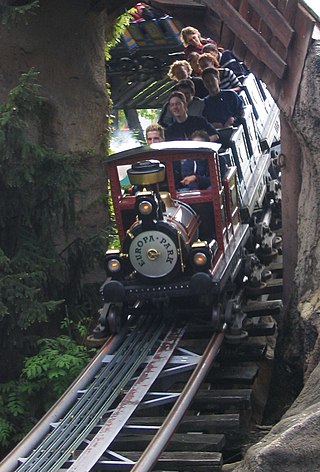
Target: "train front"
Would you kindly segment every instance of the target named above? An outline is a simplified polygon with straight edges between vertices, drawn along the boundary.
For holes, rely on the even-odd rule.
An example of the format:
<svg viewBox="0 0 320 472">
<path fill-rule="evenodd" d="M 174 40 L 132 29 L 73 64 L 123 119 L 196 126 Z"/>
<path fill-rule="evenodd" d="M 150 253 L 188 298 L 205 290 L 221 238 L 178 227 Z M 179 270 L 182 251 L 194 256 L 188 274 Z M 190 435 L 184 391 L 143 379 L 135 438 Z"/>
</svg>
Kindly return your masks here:
<svg viewBox="0 0 320 472">
<path fill-rule="evenodd" d="M 159 306 L 160 302 L 168 303 L 176 299 L 190 295 L 190 281 L 195 274 L 208 274 L 216 251 L 216 244 L 200 240 L 199 236 L 200 218 L 190 205 L 172 198 L 169 192 L 161 189 L 165 186 L 165 166 L 157 160 L 145 160 L 134 163 L 127 171 L 134 195 L 134 221 L 126 231 L 123 243 L 120 251 L 112 250 L 107 251 L 106 258 L 106 267 L 108 278 L 102 287 L 102 293 L 105 304 L 121 306 L 121 311 L 127 306 L 132 306 L 143 301 L 154 302 Z"/>
</svg>

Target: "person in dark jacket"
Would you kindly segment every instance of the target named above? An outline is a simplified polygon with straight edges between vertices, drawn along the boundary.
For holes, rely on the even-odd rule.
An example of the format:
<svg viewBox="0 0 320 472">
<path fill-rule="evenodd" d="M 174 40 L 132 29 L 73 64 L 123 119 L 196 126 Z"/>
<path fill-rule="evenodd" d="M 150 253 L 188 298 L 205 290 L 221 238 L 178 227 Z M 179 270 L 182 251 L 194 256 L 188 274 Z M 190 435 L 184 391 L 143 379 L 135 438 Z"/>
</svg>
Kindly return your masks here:
<svg viewBox="0 0 320 472">
<path fill-rule="evenodd" d="M 207 122 L 205 118 L 198 116 L 188 116 L 187 109 L 187 101 L 185 95 L 181 92 L 175 91 L 171 93 L 169 100 L 169 108 L 176 121 L 165 129 L 165 135 L 166 141 L 185 140 L 189 140 L 193 132 L 199 129 L 206 130 L 211 141 L 218 141 L 219 136 L 215 128 Z M 176 188 L 180 188 L 182 176 L 181 171 L 181 165 L 180 161 L 174 161 L 173 165 L 175 182 Z"/>
<path fill-rule="evenodd" d="M 213 44 L 207 44 L 202 48 L 202 53 L 209 53 L 218 60 L 220 67 L 231 69 L 237 77 L 242 76 L 248 75 L 250 71 L 246 67 L 246 66 L 239 61 L 230 50 L 219 51 L 217 45 Z"/>
<path fill-rule="evenodd" d="M 219 71 L 220 85 L 220 89 L 225 90 L 233 90 L 237 92 L 241 91 L 241 83 L 232 70 L 228 68 L 221 68 L 216 58 L 212 55 L 208 53 L 204 53 L 199 56 L 199 64 L 202 71 L 206 68 L 210 67 L 214 67 Z"/>
<path fill-rule="evenodd" d="M 187 101 L 188 111 L 188 116 L 202 116 L 204 108 L 204 100 L 199 98 L 195 96 L 195 88 L 191 79 L 185 79 L 181 80 L 174 86 L 173 91 L 178 91 L 182 92 L 185 96 Z M 172 124 L 175 120 L 169 108 L 169 104 L 170 103 L 166 102 L 159 116 L 158 123 L 165 128 Z"/>
<path fill-rule="evenodd" d="M 202 75 L 204 83 L 210 94 L 204 99 L 205 105 L 203 115 L 215 128 L 225 128 L 231 126 L 237 126 L 241 123 L 244 111 L 244 103 L 237 93 L 231 90 L 220 90 L 219 79 L 219 72 L 214 68 L 209 67 L 204 70 Z"/>
<path fill-rule="evenodd" d="M 188 107 L 185 95 L 182 92 L 176 91 L 171 93 L 169 100 L 169 108 L 176 121 L 165 129 L 165 135 L 166 141 L 182 140 L 186 140 L 190 139 L 193 132 L 197 130 L 202 129 L 206 131 L 210 137 L 210 141 L 218 141 L 219 136 L 214 126 L 211 125 L 205 118 L 198 116 L 188 116 Z"/>
<path fill-rule="evenodd" d="M 209 172 L 208 163 L 207 159 L 200 159 L 192 160 L 189 159 L 182 162 L 181 170 L 182 178 L 181 183 L 185 189 L 190 190 L 201 189 L 205 189 L 210 187 L 210 177 Z M 191 136 L 191 141 L 210 142 L 209 135 L 205 131 L 201 130 L 196 130 Z M 219 160 L 221 179 L 223 180 L 225 174 L 227 169 L 226 161 L 222 155 L 219 155 Z"/>
</svg>

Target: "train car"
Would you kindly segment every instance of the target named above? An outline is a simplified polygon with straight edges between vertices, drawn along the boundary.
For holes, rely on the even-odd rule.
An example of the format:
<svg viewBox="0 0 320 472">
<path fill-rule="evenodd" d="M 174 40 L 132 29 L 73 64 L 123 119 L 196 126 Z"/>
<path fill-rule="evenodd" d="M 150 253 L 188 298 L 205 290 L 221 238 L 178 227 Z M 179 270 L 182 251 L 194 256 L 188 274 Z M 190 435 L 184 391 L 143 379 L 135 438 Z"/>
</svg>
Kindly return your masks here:
<svg viewBox="0 0 320 472">
<path fill-rule="evenodd" d="M 101 288 L 104 305 L 100 312 L 99 322 L 91 337 L 98 340 L 108 333 L 117 333 L 129 315 L 146 309 L 153 313 L 156 309 L 175 316 L 194 316 L 199 313 L 217 326 L 226 321 L 232 324 L 237 316 L 237 303 L 233 304 L 234 310 L 227 308 L 228 301 L 234 297 L 235 287 L 241 286 L 244 280 L 263 280 L 263 271 L 260 261 L 246 250 L 249 242 L 252 249 L 252 235 L 265 233 L 269 237 L 259 244 L 271 252 L 276 235 L 269 229 L 270 215 L 270 203 L 279 199 L 276 193 L 278 187 L 270 177 L 271 147 L 262 147 L 251 104 L 247 104 L 244 124 L 231 130 L 227 144 L 187 141 L 159 143 L 113 154 L 107 158 L 106 164 L 120 245 L 120 249 L 108 249 L 105 261 L 107 278 Z M 206 160 L 209 183 L 205 189 L 185 189 L 175 179 L 176 169 L 189 160 Z M 227 162 L 227 171 L 221 172 L 221 161 Z M 220 315 L 228 311 L 228 319 Z M 258 225 L 262 225 L 263 231 L 257 231 Z"/>
</svg>

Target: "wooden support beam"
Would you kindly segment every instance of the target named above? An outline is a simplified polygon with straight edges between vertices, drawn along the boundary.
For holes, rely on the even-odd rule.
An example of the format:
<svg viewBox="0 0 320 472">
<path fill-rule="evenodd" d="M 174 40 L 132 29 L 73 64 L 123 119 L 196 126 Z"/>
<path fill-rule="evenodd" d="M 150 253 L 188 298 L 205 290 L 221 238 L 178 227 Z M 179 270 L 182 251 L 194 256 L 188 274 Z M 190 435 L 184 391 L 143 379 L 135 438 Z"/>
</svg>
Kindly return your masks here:
<svg viewBox="0 0 320 472">
<path fill-rule="evenodd" d="M 264 38 L 246 21 L 242 17 L 231 4 L 222 0 L 199 0 L 202 4 L 215 11 L 219 15 L 222 20 L 226 22 L 235 35 L 242 39 L 242 40 L 249 50 L 254 54 L 256 58 L 262 62 L 274 72 L 279 79 L 283 77 L 286 71 L 287 64 L 270 46 Z"/>
<path fill-rule="evenodd" d="M 278 100 L 278 105 L 284 112 L 286 116 L 291 117 L 293 113 L 297 95 L 299 88 L 307 52 L 312 38 L 312 34 L 316 20 L 304 9 L 303 5 L 298 5 L 296 16 L 294 22 L 294 26 L 296 34 L 288 56 L 288 72 L 281 84 L 282 88 Z"/>
<path fill-rule="evenodd" d="M 273 35 L 277 37 L 286 48 L 290 45 L 294 34 L 294 30 L 277 9 L 269 0 L 248 0 L 248 2 L 261 18 L 268 26 L 271 30 Z"/>
<path fill-rule="evenodd" d="M 233 51 L 235 55 L 239 60 L 244 61 L 245 61 L 246 55 L 248 51 L 247 50 L 246 46 L 243 42 L 242 39 L 235 35 L 234 40 L 234 44 Z M 252 10 L 250 6 L 249 5 L 247 0 L 242 0 L 239 6 L 233 5 L 237 10 L 242 17 L 247 21 L 250 22 L 250 21 L 252 14 Z"/>
</svg>

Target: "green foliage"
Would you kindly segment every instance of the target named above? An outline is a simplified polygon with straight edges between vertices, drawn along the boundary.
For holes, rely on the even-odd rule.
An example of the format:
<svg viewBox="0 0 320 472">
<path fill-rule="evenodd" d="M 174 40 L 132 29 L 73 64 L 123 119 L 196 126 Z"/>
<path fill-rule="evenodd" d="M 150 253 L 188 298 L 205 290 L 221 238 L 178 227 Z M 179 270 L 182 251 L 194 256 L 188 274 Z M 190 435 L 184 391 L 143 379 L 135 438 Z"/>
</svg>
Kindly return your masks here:
<svg viewBox="0 0 320 472">
<path fill-rule="evenodd" d="M 2 197 L 0 201 L 0 228 L 6 228 L 6 234 L 10 241 L 9 253 L 15 252 L 22 229 L 31 231 L 37 237 L 47 238 L 51 234 L 52 224 L 61 221 L 66 229 L 74 219 L 74 197 L 79 185 L 80 174 L 77 168 L 79 164 L 79 157 L 62 155 L 45 146 L 34 143 L 28 137 L 39 125 L 39 121 L 35 118 L 41 114 L 41 105 L 44 101 L 39 95 L 39 86 L 36 81 L 39 74 L 32 70 L 28 73 L 22 74 L 20 82 L 10 93 L 8 102 L 0 107 L 0 184 L 2 191 Z M 6 241 L 0 240 L 2 246 Z M 21 239 L 26 239 L 24 233 Z"/>
<path fill-rule="evenodd" d="M 71 338 L 78 337 L 83 340 L 87 337 L 89 333 L 88 328 L 92 321 L 91 317 L 85 316 L 81 317 L 81 320 L 77 321 L 74 321 L 76 320 L 70 318 L 69 314 L 67 314 L 67 315 L 62 321 L 60 325 L 62 329 L 66 330 Z"/>
<path fill-rule="evenodd" d="M 21 75 L 20 83 L 10 92 L 8 101 L 0 106 L 0 186 L 1 190 L 0 209 L 0 260 L 3 262 L 0 267 L 0 321 L 2 321 L 2 334 L 20 336 L 18 329 L 25 330 L 35 323 L 42 323 L 48 321 L 48 314 L 54 312 L 62 301 L 50 299 L 51 293 L 50 287 L 55 277 L 55 273 L 62 262 L 55 250 L 52 233 L 59 222 L 67 230 L 74 219 L 74 198 L 79 186 L 80 174 L 78 170 L 79 158 L 75 156 L 64 156 L 42 145 L 33 142 L 31 138 L 39 124 L 43 99 L 39 94 L 40 87 L 36 82 L 38 75 L 35 70 Z"/>
<path fill-rule="evenodd" d="M 17 86 L 10 92 L 7 102 L 0 105 L 0 321 L 0 368 L 3 382 L 0 386 L 0 445 L 4 448 L 21 438 L 66 388 L 88 361 L 89 352 L 75 341 L 82 341 L 89 323 L 89 319 L 82 319 L 83 314 L 95 313 L 91 308 L 97 301 L 99 294 L 97 287 L 91 288 L 92 293 L 81 281 L 83 275 L 99 257 L 101 244 L 98 237 L 86 242 L 80 238 L 62 253 L 58 253 L 54 240 L 56 228 L 63 228 L 66 233 L 73 226 L 75 217 L 74 200 L 79 191 L 82 176 L 79 170 L 81 163 L 80 156 L 59 154 L 41 143 L 42 129 L 42 118 L 46 105 L 45 99 L 40 95 L 40 87 L 37 82 L 38 73 L 32 70 L 23 74 Z M 59 322 L 63 317 L 68 306 L 69 321 L 68 335 L 37 342 L 44 332 L 50 332 L 50 336 L 59 329 Z M 95 292 L 92 302 L 87 299 Z"/>
<path fill-rule="evenodd" d="M 155 109 L 139 109 L 138 111 L 137 109 L 139 116 L 140 116 L 150 121 L 151 122 L 157 122 L 159 113 L 159 110 Z"/>
<path fill-rule="evenodd" d="M 70 384 L 70 383 L 81 371 L 89 361 L 88 351 L 86 347 L 77 344 L 67 336 L 59 336 L 58 338 L 52 339 L 45 339 L 39 340 L 40 351 L 38 355 L 28 358 L 22 371 L 24 378 L 32 382 L 33 385 L 38 385 L 35 389 L 41 388 L 46 394 L 50 402 L 64 392 Z M 55 395 L 50 396 L 49 391 Z"/>
<path fill-rule="evenodd" d="M 131 12 L 135 11 L 134 7 L 121 15 L 115 22 L 109 36 L 106 41 L 105 46 L 105 56 L 106 60 L 110 60 L 110 49 L 115 46 L 121 40 L 121 36 L 124 31 L 129 24 L 131 17 L 130 11 Z"/>
<path fill-rule="evenodd" d="M 114 209 L 112 200 L 111 195 L 110 183 L 109 182 L 108 191 L 108 198 L 109 220 L 109 224 L 107 228 L 107 234 L 108 248 L 111 248 L 120 249 L 120 241 L 118 232 L 116 226 Z"/>
<path fill-rule="evenodd" d="M 35 9 L 39 7 L 39 0 L 32 0 L 23 5 L 17 6 L 0 6 L 0 17 L 2 24 L 8 24 L 19 21 L 22 18 L 26 25 L 28 22 L 28 14 L 35 14 Z"/>
<path fill-rule="evenodd" d="M 38 342 L 39 350 L 38 354 L 26 360 L 20 377 L 18 380 L 0 384 L 0 446 L 6 448 L 9 444 L 20 440 L 35 423 L 37 418 L 42 415 L 67 388 L 74 379 L 83 369 L 89 360 L 90 351 L 86 348 L 77 344 L 67 336 L 60 336 L 55 339 L 44 339 Z"/>
<path fill-rule="evenodd" d="M 52 263 L 52 260 L 41 257 L 41 252 L 44 248 L 34 246 L 33 260 L 27 257 L 26 253 L 30 250 L 30 245 L 25 251 L 22 246 L 16 256 L 11 260 L 5 257 L 3 252 L 0 247 L 0 260 L 5 258 L 6 264 L 0 267 L 0 320 L 7 335 L 16 332 L 18 336 L 21 336 L 17 330 L 25 330 L 35 323 L 47 322 L 49 313 L 54 311 L 64 300 L 47 300 L 45 297 L 45 287 L 48 282 L 48 275 L 46 271 Z"/>
</svg>

